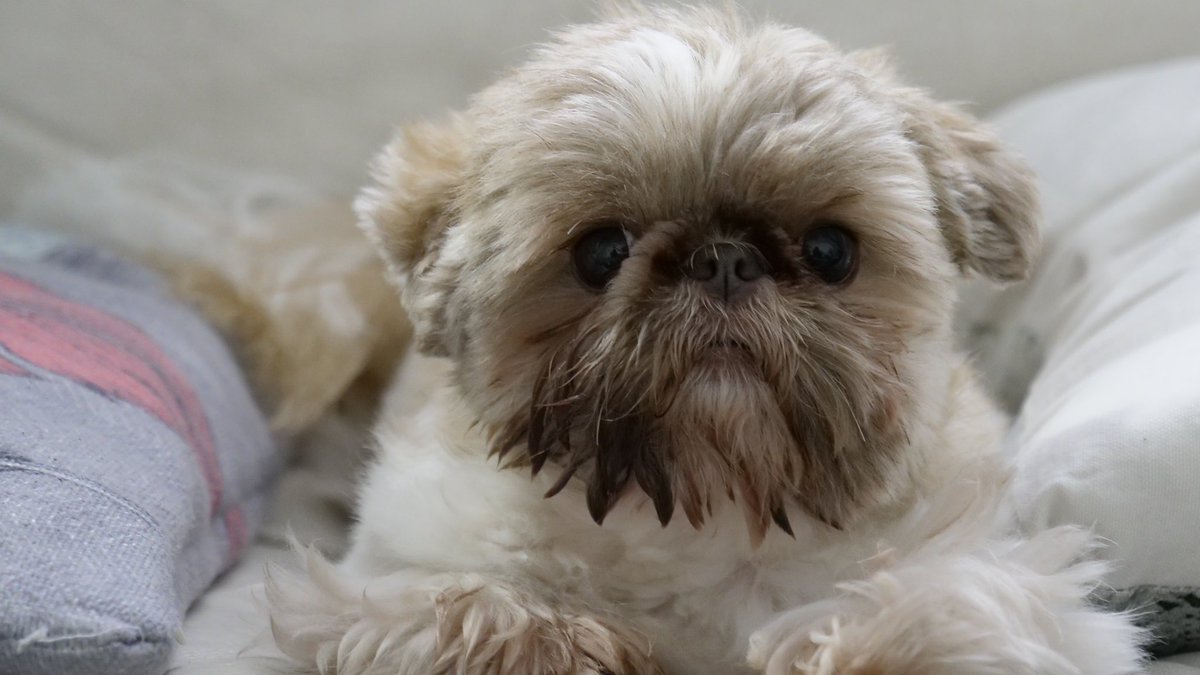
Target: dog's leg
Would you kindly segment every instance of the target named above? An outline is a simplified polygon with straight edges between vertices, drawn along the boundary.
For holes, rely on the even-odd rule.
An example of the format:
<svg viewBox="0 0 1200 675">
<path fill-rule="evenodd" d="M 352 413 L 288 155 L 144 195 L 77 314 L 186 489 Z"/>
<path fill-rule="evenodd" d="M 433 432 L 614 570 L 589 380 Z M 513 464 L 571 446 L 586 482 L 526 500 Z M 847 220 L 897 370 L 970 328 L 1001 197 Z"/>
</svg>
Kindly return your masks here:
<svg viewBox="0 0 1200 675">
<path fill-rule="evenodd" d="M 355 581 L 312 552 L 303 575 L 272 573 L 266 586 L 274 638 L 282 650 L 306 670 L 339 675 L 651 675 L 662 672 L 650 656 L 650 640 L 611 617 L 550 602 L 510 585 L 475 574 L 439 574 L 404 571 L 364 583 Z"/>
<path fill-rule="evenodd" d="M 1089 536 L 1077 530 L 1059 527 L 1026 542 L 997 545 L 971 553 L 940 551 L 915 553 L 862 581 L 841 585 L 842 596 L 807 605 L 779 614 L 751 637 L 749 659 L 752 666 L 767 675 L 1115 675 L 1140 672 L 1139 643 L 1143 637 L 1126 616 L 1102 612 L 1086 601 L 1104 568 L 1099 562 L 1074 562 L 1089 546 Z"/>
</svg>

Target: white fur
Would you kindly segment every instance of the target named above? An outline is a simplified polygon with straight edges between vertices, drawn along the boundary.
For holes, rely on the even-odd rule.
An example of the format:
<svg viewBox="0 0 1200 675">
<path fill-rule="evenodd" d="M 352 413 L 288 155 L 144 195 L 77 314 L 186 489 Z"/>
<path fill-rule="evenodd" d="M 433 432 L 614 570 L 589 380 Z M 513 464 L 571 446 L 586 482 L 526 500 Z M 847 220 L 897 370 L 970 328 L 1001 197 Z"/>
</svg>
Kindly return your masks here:
<svg viewBox="0 0 1200 675">
<path fill-rule="evenodd" d="M 573 28 L 447 123 L 411 128 L 385 150 L 356 208 L 401 286 L 421 350 L 449 358 L 408 357 L 378 418 L 378 456 L 362 489 L 351 551 L 336 569 L 313 555 L 304 576 L 275 578 L 268 587 L 277 642 L 299 664 L 341 674 L 610 673 L 876 675 L 1119 675 L 1138 671 L 1138 632 L 1127 619 L 1087 604 L 1103 568 L 1086 560 L 1090 538 L 1075 530 L 1055 530 L 1028 541 L 1011 538 L 994 524 L 1009 470 L 997 451 L 1004 422 L 979 392 L 968 366 L 950 347 L 949 320 L 957 270 L 1010 280 L 1025 274 L 1036 245 L 1036 194 L 1026 170 L 974 119 L 897 83 L 872 55 L 848 59 L 811 33 L 776 27 L 745 31 L 731 14 L 701 10 L 634 11 L 611 22 Z M 683 379 L 677 407 L 659 415 L 684 470 L 704 474 L 706 488 L 702 523 L 657 516 L 647 495 L 627 481 L 600 496 L 603 509 L 589 514 L 585 475 L 576 476 L 553 498 L 542 498 L 563 469 L 552 460 L 541 473 L 497 467 L 491 444 L 515 419 L 532 436 L 531 409 L 608 401 L 609 385 L 657 386 L 669 378 L 637 379 L 646 372 L 687 375 L 678 357 L 706 348 L 686 342 L 711 324 L 726 332 L 754 328 L 748 337 L 771 367 L 811 359 L 780 378 L 783 385 L 826 385 L 789 395 L 770 394 L 768 368 L 754 378 Z M 729 202 L 758 209 L 789 242 L 824 217 L 852 226 L 865 252 L 856 278 L 838 287 L 775 276 L 749 308 L 703 309 L 685 281 L 655 281 L 651 252 L 665 252 L 682 234 L 754 228 L 736 216 L 712 228 L 713 214 Z M 570 271 L 566 244 L 580 225 L 615 219 L 633 229 L 634 251 L 603 293 L 590 294 Z M 588 321 L 589 361 L 558 368 L 541 336 Z M 531 393 L 541 372 L 583 380 L 609 368 L 616 374 L 546 402 Z M 767 522 L 775 490 L 785 490 L 792 537 Z M 715 420 L 734 430 L 699 462 L 704 423 Z M 835 430 L 798 447 L 789 420 Z M 573 420 L 562 424 L 579 441 L 594 438 Z M 646 449 L 614 442 L 597 452 Z M 595 417 L 595 432 L 624 413 Z"/>
<path fill-rule="evenodd" d="M 326 673 L 428 673 L 440 650 L 432 599 L 445 590 L 485 584 L 494 593 L 528 594 L 544 603 L 568 597 L 619 616 L 655 639 L 651 653 L 669 673 L 855 673 L 1120 675 L 1139 671 L 1138 632 L 1124 616 L 1101 613 L 1085 603 L 1104 569 L 1098 564 L 1077 561 L 1089 551 L 1090 538 L 1079 530 L 1059 529 L 1025 542 L 989 536 L 995 496 L 1004 472 L 995 458 L 986 458 L 888 524 L 854 533 L 830 533 L 823 525 L 792 512 L 795 540 L 774 529 L 756 551 L 751 547 L 740 513 L 727 506 L 700 532 L 679 519 L 663 529 L 646 500 L 624 500 L 600 529 L 590 519 L 575 486 L 551 501 L 540 498 L 551 477 L 532 479 L 524 472 L 501 471 L 479 451 L 483 440 L 470 431 L 443 381 L 444 362 L 414 356 L 407 362 L 386 406 L 378 433 L 382 453 L 364 489 L 351 554 L 335 569 L 311 554 L 308 575 L 271 581 L 277 635 L 290 654 L 305 653 Z M 886 663 L 883 670 L 856 669 Z"/>
</svg>

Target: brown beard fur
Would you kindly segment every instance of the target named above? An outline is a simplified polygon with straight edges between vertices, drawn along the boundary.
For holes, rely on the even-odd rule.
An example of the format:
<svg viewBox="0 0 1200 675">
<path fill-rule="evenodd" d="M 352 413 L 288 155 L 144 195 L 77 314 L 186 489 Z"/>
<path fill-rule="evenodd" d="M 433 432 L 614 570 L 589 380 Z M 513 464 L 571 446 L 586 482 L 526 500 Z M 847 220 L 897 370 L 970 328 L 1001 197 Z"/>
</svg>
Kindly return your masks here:
<svg viewBox="0 0 1200 675">
<path fill-rule="evenodd" d="M 693 527 L 701 528 L 719 498 L 740 503 L 754 545 L 759 543 L 772 523 L 791 534 L 786 508 L 793 503 L 834 528 L 842 527 L 879 497 L 903 447 L 902 412 L 910 397 L 888 354 L 897 353 L 902 328 L 871 317 L 866 308 L 851 309 L 798 288 L 799 281 L 777 283 L 732 312 L 692 288 L 680 287 L 670 295 L 606 304 L 530 339 L 557 341 L 534 383 L 529 408 L 493 430 L 492 452 L 509 465 L 528 465 L 535 475 L 550 461 L 562 469 L 547 498 L 559 493 L 575 475 L 585 480 L 588 511 L 599 524 L 634 484 L 650 498 L 661 524 L 668 525 L 678 504 Z"/>
</svg>

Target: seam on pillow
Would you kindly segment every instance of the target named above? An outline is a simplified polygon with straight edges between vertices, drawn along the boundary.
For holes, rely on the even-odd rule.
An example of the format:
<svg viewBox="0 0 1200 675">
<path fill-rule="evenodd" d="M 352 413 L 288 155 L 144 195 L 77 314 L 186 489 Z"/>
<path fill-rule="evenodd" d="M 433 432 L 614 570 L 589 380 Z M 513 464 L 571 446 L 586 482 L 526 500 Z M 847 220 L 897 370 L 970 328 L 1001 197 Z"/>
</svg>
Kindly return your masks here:
<svg viewBox="0 0 1200 675">
<path fill-rule="evenodd" d="M 99 633 L 83 635 L 53 635 L 37 636 L 36 631 L 31 635 L 20 637 L 9 635 L 0 635 L 0 644 L 7 643 L 14 645 L 14 653 L 22 654 L 41 649 L 50 649 L 57 653 L 66 652 L 89 652 L 102 647 L 114 645 L 135 646 L 144 644 L 151 645 L 171 645 L 174 641 L 167 637 L 148 637 L 137 627 L 130 625 L 131 629 L 138 634 L 134 637 L 106 637 L 114 634 L 119 635 L 123 632 L 118 629 L 107 630 Z"/>
<path fill-rule="evenodd" d="M 140 634 L 135 638 L 85 643 L 78 643 L 77 640 L 95 640 L 93 637 L 53 639 L 49 642 L 34 642 L 18 647 L 22 640 L 0 637 L 0 652 L 10 658 L 15 657 L 18 664 L 33 660 L 35 665 L 41 664 L 39 670 L 44 672 L 47 665 L 56 664 L 65 666 L 75 673 L 82 666 L 88 671 L 96 669 L 96 659 L 102 659 L 108 668 L 116 667 L 127 673 L 138 673 L 145 674 L 165 672 L 176 641 L 165 637 L 149 638 Z M 64 657 L 69 662 L 63 663 Z"/>
<path fill-rule="evenodd" d="M 0 472 L 8 470 L 21 471 L 46 475 L 69 482 L 98 494 L 110 500 L 126 509 L 145 523 L 161 536 L 163 532 L 158 522 L 143 508 L 123 497 L 114 493 L 98 483 L 82 477 L 56 469 L 50 468 L 10 454 L 0 453 Z"/>
</svg>

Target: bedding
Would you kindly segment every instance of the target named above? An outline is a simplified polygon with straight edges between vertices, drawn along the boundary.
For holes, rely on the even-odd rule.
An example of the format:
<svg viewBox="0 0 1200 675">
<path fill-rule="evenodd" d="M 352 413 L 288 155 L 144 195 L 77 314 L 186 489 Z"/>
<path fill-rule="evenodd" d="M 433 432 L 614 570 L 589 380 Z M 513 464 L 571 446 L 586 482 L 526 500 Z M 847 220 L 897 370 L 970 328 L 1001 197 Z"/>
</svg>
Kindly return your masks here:
<svg viewBox="0 0 1200 675">
<path fill-rule="evenodd" d="M 995 118 L 1005 137 L 1024 152 L 1042 181 L 1047 213 L 1044 250 L 1032 280 L 1001 294 L 975 288 L 964 301 L 963 323 L 987 377 L 1018 416 L 1008 442 L 1019 467 L 1011 498 L 1016 521 L 1031 531 L 1066 523 L 1089 525 L 1108 542 L 1098 553 L 1113 562 L 1107 588 L 1097 589 L 1096 597 L 1116 608 L 1138 612 L 1156 637 L 1151 650 L 1162 655 L 1200 649 L 1200 414 L 1200 150 L 1200 59 L 1126 71 L 1052 90 L 1008 109 Z"/>
<path fill-rule="evenodd" d="M 268 429 L 224 343 L 190 310 L 176 302 L 153 274 L 97 249 L 24 228 L 0 228 L 0 455 L 0 672 L 27 675 L 149 675 L 163 672 L 182 627 L 184 611 L 252 542 L 263 513 L 265 491 L 279 464 Z"/>
</svg>

